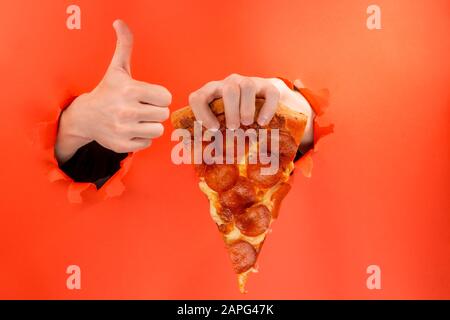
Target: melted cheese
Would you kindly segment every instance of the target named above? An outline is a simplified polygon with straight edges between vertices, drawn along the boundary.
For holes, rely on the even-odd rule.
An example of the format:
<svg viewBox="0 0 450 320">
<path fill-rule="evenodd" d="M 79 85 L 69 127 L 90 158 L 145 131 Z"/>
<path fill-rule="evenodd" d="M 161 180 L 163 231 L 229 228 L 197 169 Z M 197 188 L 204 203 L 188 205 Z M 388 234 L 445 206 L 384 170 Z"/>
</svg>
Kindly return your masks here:
<svg viewBox="0 0 450 320">
<path fill-rule="evenodd" d="M 224 240 L 228 245 L 238 240 L 243 240 L 249 243 L 259 252 L 261 245 L 265 239 L 267 234 L 271 231 L 270 226 L 275 219 L 272 216 L 269 224 L 269 228 L 262 234 L 252 237 L 242 234 L 235 224 L 233 224 L 233 229 L 228 233 L 223 235 Z M 217 208 L 220 207 L 218 193 L 210 188 L 205 181 L 203 177 L 200 178 L 199 186 L 200 190 L 207 196 L 210 204 L 210 216 L 217 225 L 221 225 L 225 223 L 218 213 Z M 279 188 L 281 184 L 289 180 L 290 175 L 294 168 L 293 162 L 291 162 L 284 171 L 282 177 L 278 183 L 269 189 L 265 189 L 262 197 L 258 203 L 263 204 L 272 212 L 274 205 L 274 201 L 272 200 L 272 196 Z M 245 284 L 250 273 L 257 272 L 257 268 L 253 267 L 242 273 L 238 274 L 238 282 L 239 288 L 242 293 L 245 293 Z M 239 164 L 238 167 L 240 176 L 247 176 L 246 164 Z"/>
<path fill-rule="evenodd" d="M 272 217 L 268 229 L 263 233 L 259 235 L 250 237 L 242 234 L 235 224 L 229 233 L 224 234 L 224 239 L 228 244 L 239 240 L 243 240 L 253 245 L 257 250 L 262 242 L 263 242 L 266 236 L 274 219 Z M 219 204 L 218 193 L 210 188 L 202 177 L 199 183 L 199 187 L 204 194 L 208 197 L 210 204 L 210 216 L 217 225 L 225 224 L 225 223 L 218 213 L 217 209 L 220 205 Z M 268 189 L 266 189 L 261 199 L 258 203 L 265 205 L 271 212 L 275 203 L 271 200 L 273 194 L 277 191 L 281 184 L 287 181 L 294 167 L 292 162 L 286 169 L 280 182 Z M 239 165 L 240 172 L 243 166 L 246 173 L 246 169 L 244 165 Z"/>
</svg>

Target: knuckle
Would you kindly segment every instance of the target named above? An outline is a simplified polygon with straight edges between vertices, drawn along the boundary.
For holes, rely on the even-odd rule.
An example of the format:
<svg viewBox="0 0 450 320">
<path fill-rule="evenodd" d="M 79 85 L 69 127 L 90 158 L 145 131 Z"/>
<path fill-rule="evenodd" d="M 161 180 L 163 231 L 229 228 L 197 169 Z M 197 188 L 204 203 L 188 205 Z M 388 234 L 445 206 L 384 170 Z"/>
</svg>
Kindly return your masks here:
<svg viewBox="0 0 450 320">
<path fill-rule="evenodd" d="M 273 97 L 278 100 L 280 97 L 280 93 L 279 91 L 274 85 L 270 84 L 267 89 L 267 94 Z"/>
<path fill-rule="evenodd" d="M 226 94 L 235 94 L 239 92 L 239 87 L 234 83 L 225 83 L 223 87 L 223 93 Z"/>
<path fill-rule="evenodd" d="M 236 73 L 233 73 L 231 74 L 225 79 L 231 81 L 235 81 L 239 79 L 241 76 L 242 78 L 242 76 Z"/>
<path fill-rule="evenodd" d="M 253 80 L 247 77 L 246 77 L 241 80 L 240 85 L 241 89 L 246 90 L 247 90 L 255 88 L 255 84 Z"/>
<path fill-rule="evenodd" d="M 116 121 L 111 124 L 112 131 L 117 135 L 122 136 L 127 133 L 126 132 L 125 127 L 120 123 Z"/>
<path fill-rule="evenodd" d="M 132 110 L 126 108 L 122 108 L 124 109 L 119 110 L 117 114 L 117 115 L 119 119 L 128 119 L 132 118 L 136 116 L 136 112 Z"/>
<path fill-rule="evenodd" d="M 225 81 L 220 81 L 214 80 L 212 81 L 211 81 L 202 86 L 201 88 L 196 91 L 199 92 L 210 92 L 215 91 L 215 88 L 220 87 L 224 82 Z"/>
<path fill-rule="evenodd" d="M 188 101 L 190 105 L 193 105 L 198 98 L 198 96 L 197 92 L 193 92 L 189 94 Z"/>
<path fill-rule="evenodd" d="M 200 102 L 206 99 L 205 95 L 200 91 L 194 91 L 196 92 L 192 92 L 189 96 L 189 104 L 193 107 Z"/>
<path fill-rule="evenodd" d="M 136 87 L 131 84 L 128 84 L 123 87 L 123 91 L 122 91 L 124 96 L 131 98 L 135 97 L 137 93 L 137 91 Z"/>
<path fill-rule="evenodd" d="M 212 87 L 213 88 L 219 86 L 223 81 L 214 80 L 212 81 L 211 81 L 204 85 L 203 88 L 208 88 Z"/>
</svg>

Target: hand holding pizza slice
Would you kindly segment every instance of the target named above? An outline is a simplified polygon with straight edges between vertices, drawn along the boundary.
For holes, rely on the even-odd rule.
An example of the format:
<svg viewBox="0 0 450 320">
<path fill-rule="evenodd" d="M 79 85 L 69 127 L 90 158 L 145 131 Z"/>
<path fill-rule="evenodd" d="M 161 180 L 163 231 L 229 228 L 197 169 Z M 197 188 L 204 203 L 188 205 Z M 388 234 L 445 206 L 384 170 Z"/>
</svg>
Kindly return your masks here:
<svg viewBox="0 0 450 320">
<path fill-rule="evenodd" d="M 312 125 L 313 113 L 307 101 L 297 91 L 291 95 L 289 88 L 279 79 L 252 78 L 251 82 L 245 77 L 233 75 L 234 84 L 228 78 L 222 83 L 216 81 L 206 85 L 190 97 L 190 105 L 173 113 L 171 120 L 175 128 L 193 130 L 195 120 L 201 120 L 205 127 L 220 130 L 224 137 L 227 129 L 254 129 L 259 133 L 259 129 L 266 129 L 268 133 L 267 153 L 277 157 L 278 167 L 272 174 L 264 174 L 262 169 L 269 165 L 258 161 L 249 161 L 250 150 L 259 150 L 261 138 L 254 141 L 246 140 L 244 159 L 235 159 L 235 163 L 211 164 L 202 163 L 196 166 L 200 180 L 199 187 L 210 201 L 210 214 L 223 236 L 234 270 L 238 277 L 239 290 L 245 293 L 245 284 L 250 273 L 256 271 L 255 264 L 272 223 L 278 216 L 281 202 L 290 190 L 289 178 L 294 168 L 293 162 L 301 144 L 307 145 L 312 134 Z M 271 150 L 271 130 L 277 131 L 277 150 Z M 245 83 L 244 89 L 239 90 L 239 83 Z M 255 88 L 248 88 L 249 83 L 255 84 Z M 226 145 L 224 151 L 231 147 Z M 209 93 L 204 92 L 206 87 Z M 284 105 L 286 101 L 290 106 Z"/>
</svg>

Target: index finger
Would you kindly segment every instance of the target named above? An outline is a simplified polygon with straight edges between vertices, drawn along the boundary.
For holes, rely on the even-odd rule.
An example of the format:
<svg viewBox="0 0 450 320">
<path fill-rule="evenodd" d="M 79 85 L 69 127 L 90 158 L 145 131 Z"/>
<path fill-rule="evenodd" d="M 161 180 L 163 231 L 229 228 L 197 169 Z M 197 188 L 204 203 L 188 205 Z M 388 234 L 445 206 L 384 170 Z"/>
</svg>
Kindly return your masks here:
<svg viewBox="0 0 450 320">
<path fill-rule="evenodd" d="M 210 108 L 209 103 L 216 98 L 220 96 L 220 82 L 216 81 L 208 83 L 198 90 L 190 94 L 189 99 L 189 103 L 195 116 L 197 120 L 202 121 L 204 126 L 208 129 L 219 129 L 221 125 Z"/>
<path fill-rule="evenodd" d="M 137 88 L 136 97 L 140 102 L 157 106 L 162 107 L 166 107 L 170 105 L 172 100 L 172 95 L 165 87 L 158 85 L 135 80 L 134 83 Z"/>
</svg>

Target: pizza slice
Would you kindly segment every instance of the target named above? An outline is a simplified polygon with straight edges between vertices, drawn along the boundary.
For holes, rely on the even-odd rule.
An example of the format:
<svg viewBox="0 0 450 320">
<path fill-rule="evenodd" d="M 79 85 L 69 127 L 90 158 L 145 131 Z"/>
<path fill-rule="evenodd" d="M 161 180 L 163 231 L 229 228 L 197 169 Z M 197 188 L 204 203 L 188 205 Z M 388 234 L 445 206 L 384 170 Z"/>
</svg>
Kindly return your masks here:
<svg viewBox="0 0 450 320">
<path fill-rule="evenodd" d="M 281 202 L 290 189 L 289 179 L 294 167 L 293 161 L 303 136 L 307 121 L 306 116 L 283 105 L 279 104 L 276 114 L 267 126 L 261 127 L 256 122 L 249 126 L 241 125 L 241 129 L 265 129 L 269 132 L 274 129 L 278 129 L 278 150 L 270 150 L 271 142 L 267 142 L 267 151 L 278 157 L 278 170 L 272 174 L 264 175 L 261 170 L 265 166 L 260 162 L 248 161 L 249 151 L 255 148 L 259 148 L 258 142 L 251 144 L 246 140 L 245 153 L 243 161 L 236 160 L 234 164 L 196 164 L 196 170 L 200 178 L 199 186 L 201 190 L 209 199 L 211 216 L 223 236 L 232 264 L 234 271 L 237 275 L 240 292 L 245 293 L 245 285 L 250 272 L 256 272 L 257 259 L 272 223 L 278 216 Z M 193 133 L 195 117 L 190 106 L 174 111 L 171 117 L 172 124 L 176 128 L 186 129 Z M 225 120 L 223 99 L 217 99 L 210 104 L 211 109 L 218 119 L 221 125 L 220 130 L 225 137 Z M 256 99 L 256 118 L 265 100 Z M 225 145 L 224 150 L 230 147 Z M 268 139 L 273 136 L 269 134 Z"/>
</svg>

